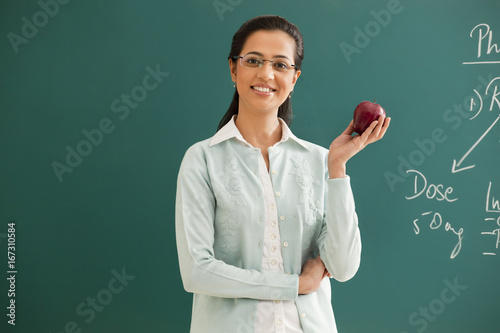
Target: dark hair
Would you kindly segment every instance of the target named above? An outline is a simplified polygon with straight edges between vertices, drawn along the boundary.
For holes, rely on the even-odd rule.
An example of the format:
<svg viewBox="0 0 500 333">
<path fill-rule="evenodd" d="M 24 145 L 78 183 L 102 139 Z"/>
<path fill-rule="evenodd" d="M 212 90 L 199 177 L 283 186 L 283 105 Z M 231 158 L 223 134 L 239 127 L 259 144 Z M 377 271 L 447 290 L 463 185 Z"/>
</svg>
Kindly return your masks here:
<svg viewBox="0 0 500 333">
<path fill-rule="evenodd" d="M 232 40 L 231 49 L 227 60 L 239 56 L 242 49 L 249 35 L 260 30 L 265 30 L 269 31 L 278 30 L 285 32 L 295 40 L 296 48 L 294 57 L 294 61 L 297 69 L 300 69 L 304 55 L 303 38 L 298 28 L 283 17 L 271 15 L 263 15 L 251 19 L 245 22 L 234 35 Z M 229 122 L 233 115 L 238 114 L 239 102 L 239 95 L 236 88 L 232 101 L 226 113 L 223 117 L 218 126 L 217 130 L 221 129 L 223 126 Z M 287 98 L 279 107 L 278 112 L 278 117 L 282 118 L 288 126 L 292 119 L 292 112 L 291 99 Z"/>
</svg>

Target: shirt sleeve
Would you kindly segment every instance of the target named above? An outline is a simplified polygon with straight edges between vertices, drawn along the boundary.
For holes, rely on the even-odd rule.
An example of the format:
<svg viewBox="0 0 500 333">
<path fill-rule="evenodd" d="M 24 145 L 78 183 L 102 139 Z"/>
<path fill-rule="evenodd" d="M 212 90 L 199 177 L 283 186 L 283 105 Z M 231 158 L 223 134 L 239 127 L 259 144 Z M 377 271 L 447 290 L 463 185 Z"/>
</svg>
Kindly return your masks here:
<svg viewBox="0 0 500 333">
<path fill-rule="evenodd" d="M 206 156 L 202 148 L 193 146 L 186 153 L 180 167 L 177 183 L 175 218 L 177 248 L 181 275 L 184 287 L 189 292 L 227 298 L 250 298 L 262 300 L 295 300 L 298 296 L 298 275 L 269 272 L 263 272 L 253 269 L 245 269 L 230 265 L 214 257 L 214 227 L 216 198 L 213 193 L 207 168 Z"/>
<path fill-rule="evenodd" d="M 355 211 L 355 205 L 349 176 L 342 178 L 326 179 L 325 208 L 325 212 L 323 226 L 317 244 L 320 252 L 321 258 L 332 277 L 341 282 L 351 279 L 356 273 L 360 265 L 361 249 L 361 241 L 357 215 Z"/>
</svg>

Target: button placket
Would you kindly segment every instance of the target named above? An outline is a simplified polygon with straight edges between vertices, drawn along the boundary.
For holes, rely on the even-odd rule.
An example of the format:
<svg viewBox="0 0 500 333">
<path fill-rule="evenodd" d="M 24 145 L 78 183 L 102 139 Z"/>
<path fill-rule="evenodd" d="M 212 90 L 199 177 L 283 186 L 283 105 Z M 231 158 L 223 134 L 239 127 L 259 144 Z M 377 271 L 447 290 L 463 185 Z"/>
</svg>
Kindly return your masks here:
<svg viewBox="0 0 500 333">
<path fill-rule="evenodd" d="M 282 253 L 289 244 L 282 239 L 281 240 L 280 225 L 284 220 L 281 210 L 283 203 L 279 200 L 284 200 L 285 198 L 279 176 L 281 171 L 277 168 L 278 162 L 275 155 L 279 154 L 279 149 L 269 149 L 268 148 L 269 156 L 269 169 L 267 169 L 263 160 L 260 166 L 260 173 L 263 189 L 261 197 L 264 199 L 265 214 L 264 223 L 265 228 L 264 233 L 262 265 L 263 270 L 285 273 Z M 263 327 L 267 329 L 271 329 L 270 325 L 274 326 L 272 332 L 281 333 L 285 333 L 285 328 L 288 324 L 290 314 L 289 301 L 284 301 L 277 299 L 273 301 L 259 301 L 259 309 L 265 309 L 264 303 L 271 305 L 265 311 L 273 321 L 266 322 Z M 300 317 L 300 313 L 295 312 L 295 318 Z M 292 274 L 288 270 L 286 274 Z"/>
</svg>

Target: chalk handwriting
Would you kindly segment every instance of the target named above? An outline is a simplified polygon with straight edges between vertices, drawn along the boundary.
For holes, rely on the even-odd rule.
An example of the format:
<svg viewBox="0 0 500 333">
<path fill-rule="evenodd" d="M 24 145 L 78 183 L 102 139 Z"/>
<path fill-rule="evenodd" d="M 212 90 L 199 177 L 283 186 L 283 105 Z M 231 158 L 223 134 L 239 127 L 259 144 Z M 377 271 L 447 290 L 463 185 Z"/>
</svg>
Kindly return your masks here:
<svg viewBox="0 0 500 333">
<path fill-rule="evenodd" d="M 485 50 L 487 55 L 500 53 L 500 50 L 497 44 L 493 42 L 493 30 L 491 30 L 489 25 L 485 23 L 482 23 L 477 25 L 471 30 L 470 35 L 471 38 L 477 38 L 477 54 L 478 61 L 463 62 L 463 64 L 469 65 L 472 64 L 496 64 L 500 63 L 500 60 L 484 60 L 480 58 L 484 55 L 483 51 Z M 487 44 L 484 43 L 485 39 L 487 39 Z M 475 35 L 477 32 L 477 37 Z"/>
<path fill-rule="evenodd" d="M 409 200 L 415 199 L 425 192 L 426 197 L 429 199 L 435 199 L 439 201 L 445 200 L 451 202 L 458 200 L 458 198 L 447 198 L 453 192 L 453 188 L 449 187 L 444 190 L 444 186 L 441 184 L 435 185 L 431 184 L 427 187 L 427 180 L 425 176 L 420 172 L 416 170 L 407 170 L 406 173 L 415 173 L 414 192 L 415 192 L 413 196 L 405 196 L 406 199 Z M 418 181 L 419 177 L 423 180 L 423 186 L 419 189 Z"/>
<path fill-rule="evenodd" d="M 491 194 L 492 182 L 489 182 L 486 197 L 486 209 L 485 209 L 487 213 L 500 213 L 500 202 Z M 491 231 L 485 231 L 480 233 L 483 235 L 491 235 L 496 236 L 495 248 L 498 250 L 500 243 L 500 228 L 498 228 Z M 496 221 L 496 226 L 500 227 L 500 214 L 496 217 L 489 217 L 485 218 L 485 222 Z M 494 256 L 498 254 L 492 252 L 483 252 L 483 255 L 487 255 Z"/>
<path fill-rule="evenodd" d="M 484 39 L 488 38 L 488 41 L 486 50 L 486 54 L 490 54 L 493 50 L 496 53 L 500 53 L 500 50 L 497 44 L 493 43 L 492 42 L 493 35 L 493 31 L 491 30 L 489 25 L 485 23 L 482 23 L 477 25 L 471 30 L 470 35 L 471 38 L 475 38 L 473 36 L 477 28 L 478 46 L 477 51 L 478 49 L 477 57 L 480 58 L 482 54 L 483 44 Z"/>
<path fill-rule="evenodd" d="M 498 249 L 500 244 L 500 228 L 498 228 L 491 231 L 485 232 L 481 232 L 482 235 L 491 235 L 495 236 L 496 234 L 496 239 L 495 248 Z M 486 252 L 484 252 L 483 255 L 496 255 L 496 253 Z M 500 226 L 500 216 L 497 220 L 497 225 Z"/>
<path fill-rule="evenodd" d="M 467 166 L 463 167 L 460 167 L 462 163 L 465 159 L 475 148 L 495 125 L 500 119 L 500 115 L 499 115 L 490 126 L 481 136 L 472 146 L 463 156 L 458 162 L 454 158 L 452 166 L 452 173 L 456 173 L 464 170 L 473 168 L 476 166 L 474 165 Z"/>
<path fill-rule="evenodd" d="M 497 105 L 500 109 L 500 102 L 498 98 L 498 97 L 500 94 L 500 92 L 497 85 L 494 86 L 494 91 L 492 96 L 492 100 L 490 106 L 489 111 L 492 111 L 494 106 L 495 101 Z M 489 92 L 490 87 L 495 81 L 500 80 L 500 77 L 495 77 L 497 78 L 492 79 L 486 88 L 485 93 L 485 95 L 488 95 L 488 90 Z"/>
<path fill-rule="evenodd" d="M 496 199 L 492 196 L 491 195 L 491 190 L 492 182 L 489 182 L 486 198 L 486 212 L 496 213 L 500 213 L 500 201 Z M 491 199 L 490 200 L 490 195 L 491 197 Z M 490 205 L 491 203 L 491 207 Z"/>
<path fill-rule="evenodd" d="M 491 96 L 491 102 L 489 106 L 489 110 L 490 112 L 494 109 L 495 105 L 496 105 L 500 111 L 500 102 L 499 98 L 500 94 L 500 91 L 497 84 L 500 82 L 500 77 L 494 77 L 488 84 L 485 90 L 485 96 L 489 97 L 488 93 L 491 92 L 490 88 L 493 89 Z M 478 116 L 482 110 L 484 105 L 483 97 L 475 88 L 473 90 L 477 97 L 477 102 L 475 101 L 475 97 L 471 97 L 470 108 L 471 113 L 475 108 L 478 104 L 477 113 L 468 120 L 472 120 Z"/>
<path fill-rule="evenodd" d="M 461 227 L 457 232 L 452 226 L 449 222 L 446 222 L 444 226 L 445 231 L 449 232 L 450 231 L 455 235 L 456 235 L 458 239 L 457 243 L 453 249 L 449 258 L 453 259 L 459 254 L 462 247 L 462 241 L 464 237 L 463 234 L 464 230 Z M 443 219 L 440 213 L 431 211 L 420 214 L 423 216 L 432 215 L 432 219 L 429 225 L 430 229 L 435 230 L 440 228 L 443 223 Z M 414 227 L 414 231 L 417 235 L 421 232 L 417 222 L 420 219 L 415 219 L 413 222 Z"/>
</svg>

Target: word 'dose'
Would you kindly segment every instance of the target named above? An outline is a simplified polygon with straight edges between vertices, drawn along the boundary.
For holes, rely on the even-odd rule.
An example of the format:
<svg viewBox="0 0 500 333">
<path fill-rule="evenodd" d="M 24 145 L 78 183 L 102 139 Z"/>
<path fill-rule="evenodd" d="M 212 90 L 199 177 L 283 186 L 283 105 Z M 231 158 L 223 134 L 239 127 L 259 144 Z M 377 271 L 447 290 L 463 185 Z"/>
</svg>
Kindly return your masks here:
<svg viewBox="0 0 500 333">
<path fill-rule="evenodd" d="M 424 193 L 428 199 L 435 199 L 439 201 L 445 200 L 451 202 L 458 200 L 458 198 L 451 199 L 447 197 L 453 192 L 453 187 L 447 187 L 445 190 L 443 184 L 434 185 L 436 184 L 430 184 L 428 185 L 426 177 L 420 172 L 416 170 L 407 170 L 407 173 L 415 173 L 414 192 L 414 196 L 405 196 L 406 199 L 410 200 L 418 197 Z M 422 179 L 423 183 L 419 189 L 419 183 L 418 181 L 419 177 Z"/>
</svg>

